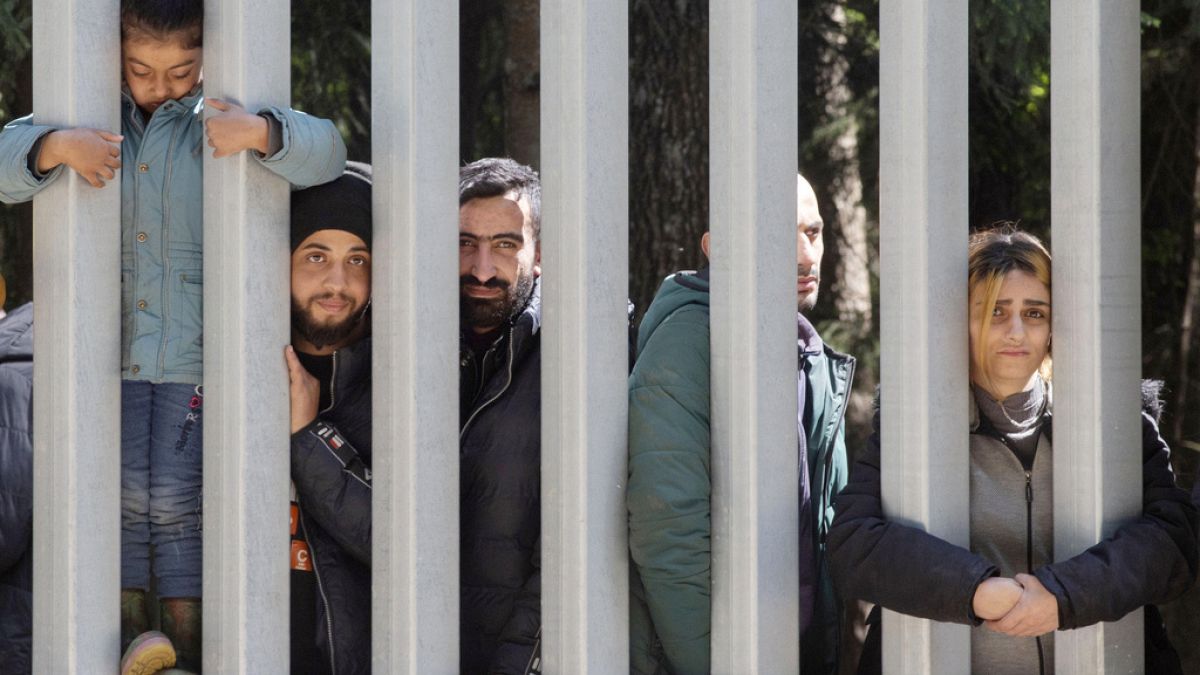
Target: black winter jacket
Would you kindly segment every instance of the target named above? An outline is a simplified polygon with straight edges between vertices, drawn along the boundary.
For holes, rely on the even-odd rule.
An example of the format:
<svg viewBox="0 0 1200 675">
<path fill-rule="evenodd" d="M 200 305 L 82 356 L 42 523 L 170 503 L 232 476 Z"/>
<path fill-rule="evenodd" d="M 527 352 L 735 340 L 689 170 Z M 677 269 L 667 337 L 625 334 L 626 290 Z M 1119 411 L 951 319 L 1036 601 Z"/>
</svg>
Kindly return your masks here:
<svg viewBox="0 0 1200 675">
<path fill-rule="evenodd" d="M 537 283 L 529 305 L 480 360 L 466 346 L 461 351 L 460 462 L 461 626 L 460 669 L 463 673 L 526 673 L 540 627 L 540 574 L 539 560 L 540 512 L 540 287 Z"/>
<path fill-rule="evenodd" d="M 27 673 L 31 671 L 32 593 L 32 435 L 32 304 L 25 304 L 0 320 L 0 673 Z"/>
<path fill-rule="evenodd" d="M 365 338 L 334 353 L 330 404 L 306 427 L 291 436 L 291 474 L 299 495 L 300 525 L 310 548 L 317 582 L 318 625 L 314 627 L 319 648 L 334 675 L 369 673 L 371 668 L 371 475 L 371 338 Z"/>
<path fill-rule="evenodd" d="M 1141 516 L 1117 529 L 1114 534 L 1076 556 L 1037 568 L 1033 573 L 1058 602 L 1060 631 L 1118 619 L 1141 606 L 1164 603 L 1184 593 L 1196 579 L 1198 563 L 1197 534 L 1198 512 L 1186 492 L 1176 487 L 1169 461 L 1169 449 L 1158 433 L 1155 405 L 1147 405 L 1142 417 L 1143 507 Z M 970 609 L 976 587 L 985 579 L 999 574 L 999 569 L 983 557 L 921 530 L 889 520 L 883 514 L 880 487 L 880 451 L 879 414 L 877 410 L 873 435 L 853 470 L 848 485 L 837 498 L 835 521 L 828 537 L 834 580 L 843 597 L 867 600 L 905 614 L 940 621 L 979 624 Z M 1157 610 L 1146 611 L 1146 663 L 1153 664 L 1146 672 L 1173 672 L 1178 666 L 1165 670 L 1161 664 L 1179 662 L 1165 638 Z M 872 624 L 858 672 L 879 672 L 878 607 L 867 622 Z M 1042 432 L 1051 432 L 1049 419 Z"/>
</svg>

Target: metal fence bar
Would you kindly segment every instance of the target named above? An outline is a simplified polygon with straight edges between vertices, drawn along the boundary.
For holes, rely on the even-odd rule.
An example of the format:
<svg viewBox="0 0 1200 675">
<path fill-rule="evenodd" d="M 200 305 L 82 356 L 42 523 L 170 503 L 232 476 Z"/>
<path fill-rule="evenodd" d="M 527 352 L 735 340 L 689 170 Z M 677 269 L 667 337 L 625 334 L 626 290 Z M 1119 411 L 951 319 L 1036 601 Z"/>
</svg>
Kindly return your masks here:
<svg viewBox="0 0 1200 675">
<path fill-rule="evenodd" d="M 204 166 L 204 319 L 205 400 L 204 443 L 204 671 L 214 673 L 287 673 L 289 668 L 287 532 L 289 491 L 289 389 L 281 348 L 289 342 L 289 287 L 288 184 L 259 165 L 246 153 L 217 160 L 205 151 Z M 252 110 L 267 105 L 287 106 L 290 100 L 290 12 L 287 0 L 207 0 L 205 4 L 205 94 L 234 101 Z"/>
<path fill-rule="evenodd" d="M 712 411 L 712 670 L 716 673 L 787 673 L 799 669 L 797 388 L 796 381 L 796 297 L 797 43 L 797 6 L 789 0 L 723 0 L 710 3 L 710 147 Z"/>
<path fill-rule="evenodd" d="M 626 3 L 603 0 L 566 0 L 541 4 L 541 172 L 544 187 L 543 234 L 542 488 L 543 652 L 545 673 L 616 673 L 628 671 L 628 573 L 627 518 L 625 509 L 628 339 L 626 314 L 628 286 L 627 150 L 628 28 Z"/>
<path fill-rule="evenodd" d="M 33 673 L 95 673 L 111 671 L 119 658 L 118 599 L 119 595 L 120 385 L 120 177 L 98 191 L 68 168 L 62 176 L 35 198 L 33 256 L 35 302 L 34 361 L 34 621 Z M 33 6 L 34 113 L 37 124 L 92 127 L 120 133 L 118 1 L 51 0 Z"/>
<path fill-rule="evenodd" d="M 958 0 L 901 0 L 881 3 L 880 113 L 881 117 L 881 238 L 882 494 L 889 518 L 922 528 L 964 548 L 969 542 L 967 291 L 966 238 L 968 185 L 967 4 Z M 964 626 L 932 622 L 885 611 L 883 662 L 885 673 L 965 673 L 970 671 L 969 630 Z"/>
<path fill-rule="evenodd" d="M 457 228 L 458 88 L 458 4 L 441 0 L 375 0 L 372 5 L 372 110 L 372 155 L 374 159 L 373 310 L 373 561 L 372 660 L 374 672 L 404 674 L 456 673 L 459 669 L 459 624 L 458 322 Z"/>
<path fill-rule="evenodd" d="M 1051 4 L 1052 112 L 1052 222 L 1053 234 L 1054 344 L 1071 347 L 1055 350 L 1054 489 L 1054 559 L 1071 558 L 1141 513 L 1141 470 L 1139 425 L 1141 353 L 1140 240 L 1140 18 L 1138 4 L 1116 0 L 1057 0 Z M 1056 673 L 1139 672 L 1143 666 L 1142 610 L 1136 611 L 1117 622 L 1057 633 L 1055 643 Z"/>
</svg>

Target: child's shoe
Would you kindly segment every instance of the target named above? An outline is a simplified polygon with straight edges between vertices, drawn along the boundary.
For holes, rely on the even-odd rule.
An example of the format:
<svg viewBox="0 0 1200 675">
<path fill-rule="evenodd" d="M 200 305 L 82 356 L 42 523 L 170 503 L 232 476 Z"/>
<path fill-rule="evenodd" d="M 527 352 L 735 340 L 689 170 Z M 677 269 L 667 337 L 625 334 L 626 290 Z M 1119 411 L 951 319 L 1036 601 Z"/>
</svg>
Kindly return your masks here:
<svg viewBox="0 0 1200 675">
<path fill-rule="evenodd" d="M 120 675 L 151 675 L 167 668 L 174 666 L 176 662 L 175 650 L 170 640 L 162 633 L 158 631 L 147 631 L 136 637 L 125 652 L 120 665 Z"/>
</svg>

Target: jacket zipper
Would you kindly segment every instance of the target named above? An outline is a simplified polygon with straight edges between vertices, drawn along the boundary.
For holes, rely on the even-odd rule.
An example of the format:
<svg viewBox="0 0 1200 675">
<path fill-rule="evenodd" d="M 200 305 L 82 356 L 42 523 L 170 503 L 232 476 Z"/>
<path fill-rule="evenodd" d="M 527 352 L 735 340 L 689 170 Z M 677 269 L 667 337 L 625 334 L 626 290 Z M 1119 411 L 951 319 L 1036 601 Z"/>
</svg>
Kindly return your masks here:
<svg viewBox="0 0 1200 675">
<path fill-rule="evenodd" d="M 993 430 L 993 432 L 984 434 L 999 441 L 1009 450 L 1022 466 L 1025 478 L 1026 524 L 1026 550 L 1027 574 L 1033 576 L 1032 553 L 1032 506 L 1033 502 L 1032 469 L 1025 468 L 1010 440 L 1002 434 Z M 1045 663 L 1043 643 L 1039 635 L 1034 639 L 1037 647 L 1039 668 L 1038 673 L 1045 675 Z M 1036 445 L 1035 447 L 1035 459 L 1036 457 Z"/>
<path fill-rule="evenodd" d="M 331 674 L 336 675 L 335 645 L 333 640 L 332 619 L 332 610 L 324 590 L 315 554 L 311 558 L 319 594 L 326 611 L 326 624 L 329 647 Z M 302 507 L 298 512 L 301 529 L 304 534 L 304 538 L 311 551 L 311 540 L 307 532 Z"/>
<path fill-rule="evenodd" d="M 504 386 L 493 396 L 475 409 L 465 423 L 460 431 L 460 445 L 470 425 L 476 417 L 482 410 L 495 401 L 506 392 L 511 383 L 513 376 L 514 345 L 513 338 L 515 328 L 510 328 L 508 339 L 509 343 L 507 371 L 507 379 Z"/>
<path fill-rule="evenodd" d="M 335 393 L 338 367 L 337 354 L 337 350 L 331 354 L 332 366 L 332 370 L 330 380 L 330 404 L 324 409 L 317 414 L 323 414 L 332 410 L 335 404 Z"/>
<path fill-rule="evenodd" d="M 1027 533 L 1026 541 L 1027 551 L 1027 574 L 1033 575 L 1032 554 L 1032 514 L 1033 494 L 1031 470 L 1025 470 L 1025 487 L 1026 507 L 1027 515 L 1026 519 Z M 1044 654 L 1043 646 L 1040 635 L 1035 640 L 1038 652 L 1039 672 L 1044 675 L 1045 671 Z"/>
<path fill-rule="evenodd" d="M 843 424 L 853 387 L 853 380 L 856 368 L 856 362 L 852 360 L 849 364 L 849 375 L 847 379 L 847 385 L 837 423 L 834 427 L 834 441 L 836 444 L 836 430 Z M 833 499 L 824 488 L 829 485 L 831 479 L 832 463 L 829 459 L 827 450 L 822 486 L 823 499 Z M 825 546 L 827 538 L 827 530 L 824 524 L 824 512 L 818 520 L 819 530 L 819 546 Z M 826 506 L 822 504 L 822 510 Z"/>
</svg>

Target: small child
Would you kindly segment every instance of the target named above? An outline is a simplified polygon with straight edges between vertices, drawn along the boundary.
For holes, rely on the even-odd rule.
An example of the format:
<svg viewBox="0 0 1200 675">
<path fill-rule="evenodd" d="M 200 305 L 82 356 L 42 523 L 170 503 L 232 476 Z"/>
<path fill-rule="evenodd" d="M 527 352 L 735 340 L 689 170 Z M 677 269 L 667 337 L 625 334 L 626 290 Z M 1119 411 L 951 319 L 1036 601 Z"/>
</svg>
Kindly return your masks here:
<svg viewBox="0 0 1200 675">
<path fill-rule="evenodd" d="M 13 121 L 0 132 L 0 202 L 27 201 L 69 167 L 97 188 L 122 170 L 122 476 L 121 607 L 123 647 L 149 628 L 145 593 L 149 587 L 152 544 L 163 631 L 172 642 L 180 667 L 200 670 L 201 595 L 202 257 L 203 204 L 202 155 L 205 130 L 215 158 L 250 150 L 262 164 L 297 187 L 326 183 L 343 174 L 346 148 L 332 123 L 293 110 L 270 107 L 253 114 L 234 104 L 201 96 L 203 0 L 123 0 L 121 14 L 123 96 L 121 134 L 89 128 L 57 128 L 35 124 L 31 116 Z M 167 660 L 172 646 L 153 634 L 131 646 L 121 672 L 138 661 Z M 201 120 L 202 102 L 211 109 L 207 120 Z"/>
</svg>

